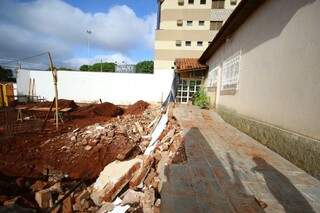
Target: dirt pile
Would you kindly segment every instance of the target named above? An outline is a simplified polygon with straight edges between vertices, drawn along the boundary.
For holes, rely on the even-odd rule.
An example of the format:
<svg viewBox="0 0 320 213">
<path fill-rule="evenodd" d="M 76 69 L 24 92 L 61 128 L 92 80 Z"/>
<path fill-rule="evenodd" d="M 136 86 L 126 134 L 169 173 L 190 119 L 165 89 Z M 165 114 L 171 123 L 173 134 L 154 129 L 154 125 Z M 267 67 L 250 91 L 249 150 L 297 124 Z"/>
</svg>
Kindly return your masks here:
<svg viewBox="0 0 320 213">
<path fill-rule="evenodd" d="M 126 114 L 130 114 L 135 115 L 143 113 L 148 107 L 149 105 L 150 104 L 145 102 L 141 100 L 131 105 L 127 108 L 125 112 Z"/>
<path fill-rule="evenodd" d="M 70 109 L 75 110 L 79 108 L 79 106 L 72 100 L 63 99 L 59 99 L 58 102 L 58 106 L 60 109 L 65 108 L 72 108 Z M 25 106 L 30 108 L 33 107 L 50 107 L 52 103 L 53 102 L 46 101 L 44 102 L 30 103 L 22 105 L 20 106 Z"/>
<path fill-rule="evenodd" d="M 99 116 L 111 117 L 115 117 L 123 114 L 123 109 L 111 103 L 107 102 L 100 104 L 94 104 L 87 106 L 79 108 L 79 109 L 71 114 L 72 116 L 79 117 Z"/>
</svg>

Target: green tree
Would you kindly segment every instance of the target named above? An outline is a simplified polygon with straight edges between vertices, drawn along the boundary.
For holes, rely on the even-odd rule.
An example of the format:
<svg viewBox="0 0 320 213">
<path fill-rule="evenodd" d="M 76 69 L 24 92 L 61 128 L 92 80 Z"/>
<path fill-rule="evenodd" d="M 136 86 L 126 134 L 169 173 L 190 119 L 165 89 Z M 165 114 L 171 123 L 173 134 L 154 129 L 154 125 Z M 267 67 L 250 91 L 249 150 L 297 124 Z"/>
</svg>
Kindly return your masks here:
<svg viewBox="0 0 320 213">
<path fill-rule="evenodd" d="M 137 62 L 136 68 L 136 72 L 139 73 L 153 73 L 154 69 L 154 62 L 152 61 L 142 61 L 138 63 Z"/>
<path fill-rule="evenodd" d="M 99 72 L 101 71 L 104 72 L 115 72 L 115 63 L 112 63 L 105 62 L 101 63 L 96 63 L 92 65 L 81 65 L 80 68 L 81 71 Z"/>
<path fill-rule="evenodd" d="M 10 69 L 6 69 L 0 66 L 0 81 L 5 82 L 14 80 L 12 79 L 13 75 L 12 77 L 12 71 Z"/>
<path fill-rule="evenodd" d="M 89 65 L 83 64 L 85 65 L 81 65 L 80 67 L 80 71 L 88 71 L 89 69 Z"/>
</svg>

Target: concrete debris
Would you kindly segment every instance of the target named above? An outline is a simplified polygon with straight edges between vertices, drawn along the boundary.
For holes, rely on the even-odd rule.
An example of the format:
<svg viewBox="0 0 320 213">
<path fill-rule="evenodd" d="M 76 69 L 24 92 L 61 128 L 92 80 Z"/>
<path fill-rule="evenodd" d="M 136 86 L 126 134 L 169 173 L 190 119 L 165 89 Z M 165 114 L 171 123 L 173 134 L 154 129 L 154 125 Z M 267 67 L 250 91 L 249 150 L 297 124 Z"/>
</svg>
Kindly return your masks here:
<svg viewBox="0 0 320 213">
<path fill-rule="evenodd" d="M 72 213 L 73 211 L 72 204 L 72 200 L 70 196 L 68 197 L 63 201 L 62 212 L 63 213 Z"/>
<path fill-rule="evenodd" d="M 141 203 L 142 203 L 143 212 L 146 213 L 153 213 L 153 208 L 155 201 L 155 190 L 152 188 L 147 188 L 146 190 L 145 188 L 144 196 Z"/>
<path fill-rule="evenodd" d="M 130 188 L 134 188 L 141 184 L 143 182 L 151 168 L 154 161 L 154 157 L 152 156 L 145 156 L 143 163 L 141 167 L 137 172 L 135 176 L 130 180 L 129 184 Z"/>
<path fill-rule="evenodd" d="M 136 158 L 128 161 L 119 162 L 121 161 L 115 161 L 107 165 L 101 173 L 96 181 L 93 185 L 93 190 L 91 194 L 91 198 L 96 205 L 100 206 L 103 201 L 109 202 L 113 200 L 116 196 L 122 189 L 131 179 L 135 174 L 135 173 L 140 167 L 142 163 L 141 159 Z"/>
<path fill-rule="evenodd" d="M 50 190 L 44 189 L 46 190 L 43 190 L 36 192 L 35 196 L 35 200 L 36 200 L 40 208 L 49 208 L 53 206 L 52 196 Z"/>
<path fill-rule="evenodd" d="M 3 206 L 12 206 L 16 204 L 20 197 L 15 197 L 15 198 L 8 200 L 7 199 L 4 203 L 3 201 Z"/>
<path fill-rule="evenodd" d="M 162 116 L 158 124 L 153 131 L 151 136 L 152 138 L 149 145 L 148 146 L 144 154 L 146 155 L 150 155 L 154 150 L 157 144 L 158 139 L 161 134 L 166 127 L 166 125 L 168 121 L 168 111 L 166 114 L 162 115 Z"/>
<path fill-rule="evenodd" d="M 33 191 L 34 192 L 35 192 L 39 191 L 43 189 L 48 185 L 45 181 L 37 180 L 31 187 Z"/>
<path fill-rule="evenodd" d="M 82 128 L 77 128 L 48 141 L 53 145 L 55 141 L 64 142 L 59 145 L 59 151 L 68 153 L 68 155 L 75 153 L 75 149 L 81 149 L 83 153 L 94 153 L 93 158 L 103 155 L 110 154 L 107 152 L 101 152 L 100 149 L 106 146 L 112 147 L 118 144 L 117 138 L 124 138 L 125 143 L 121 151 L 113 153 L 113 161 L 109 161 L 106 165 L 102 165 L 103 170 L 99 169 L 97 173 L 94 177 L 100 172 L 98 177 L 94 183 L 86 181 L 93 179 L 87 178 L 77 189 L 73 189 L 77 181 L 74 179 L 65 180 L 68 174 L 49 166 L 44 168 L 43 175 L 48 178 L 48 181 L 38 180 L 29 186 L 34 194 L 34 198 L 41 209 L 47 209 L 63 197 L 67 197 L 52 211 L 65 213 L 78 212 L 93 212 L 102 213 L 109 212 L 114 213 L 135 212 L 153 213 L 160 212 L 160 208 L 161 200 L 159 196 L 162 187 L 162 183 L 166 182 L 165 167 L 171 163 L 179 148 L 181 143 L 180 130 L 176 120 L 169 118 L 168 112 L 162 114 L 154 110 L 144 111 L 144 117 L 136 116 L 119 117 L 108 123 L 99 123 Z M 17 202 L 18 198 L 10 199 L 7 197 L 3 205 L 12 206 Z M 75 159 L 70 155 L 70 163 Z M 91 172 L 89 163 L 87 173 Z"/>
<path fill-rule="evenodd" d="M 87 151 L 90 151 L 92 148 L 92 146 L 88 145 L 86 145 L 84 149 Z"/>
<path fill-rule="evenodd" d="M 121 205 L 132 204 L 130 205 L 135 204 L 139 204 L 141 200 L 141 198 L 145 195 L 141 192 L 138 192 L 131 189 L 128 189 L 128 190 L 125 194 L 122 201 Z"/>
<path fill-rule="evenodd" d="M 114 204 L 109 202 L 105 202 L 100 208 L 97 212 L 98 213 L 103 213 L 112 211 L 115 207 L 115 206 Z"/>
</svg>

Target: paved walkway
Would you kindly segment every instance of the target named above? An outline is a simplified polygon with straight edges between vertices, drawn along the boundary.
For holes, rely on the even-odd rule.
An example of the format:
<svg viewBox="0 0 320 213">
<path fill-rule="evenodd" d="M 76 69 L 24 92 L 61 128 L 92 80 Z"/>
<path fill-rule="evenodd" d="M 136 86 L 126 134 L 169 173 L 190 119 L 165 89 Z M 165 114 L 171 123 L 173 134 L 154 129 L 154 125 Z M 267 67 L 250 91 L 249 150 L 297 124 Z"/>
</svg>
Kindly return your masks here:
<svg viewBox="0 0 320 213">
<path fill-rule="evenodd" d="M 223 121 L 214 111 L 201 110 L 193 106 L 178 105 L 174 110 L 174 114 L 184 129 L 184 138 L 188 160 L 187 164 L 172 165 L 166 168 L 167 181 L 163 186 L 161 194 L 162 198 L 161 211 L 165 213 L 177 212 L 186 213 L 215 212 L 289 212 L 320 212 L 320 182 L 250 137 L 239 131 Z"/>
</svg>

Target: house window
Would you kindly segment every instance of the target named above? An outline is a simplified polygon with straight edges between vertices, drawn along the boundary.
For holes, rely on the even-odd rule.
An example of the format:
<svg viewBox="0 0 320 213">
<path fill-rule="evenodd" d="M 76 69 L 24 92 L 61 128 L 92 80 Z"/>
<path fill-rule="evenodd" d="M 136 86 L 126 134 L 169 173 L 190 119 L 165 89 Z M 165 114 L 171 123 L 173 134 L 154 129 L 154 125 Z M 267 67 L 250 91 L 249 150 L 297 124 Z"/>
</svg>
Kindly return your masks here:
<svg viewBox="0 0 320 213">
<path fill-rule="evenodd" d="M 236 54 L 225 61 L 223 63 L 222 75 L 221 88 L 222 91 L 229 90 L 238 90 L 239 88 L 239 84 L 240 64 L 240 60 L 241 52 L 236 53 Z"/>
<path fill-rule="evenodd" d="M 206 4 L 206 0 L 200 0 L 200 4 Z"/>
<path fill-rule="evenodd" d="M 212 30 L 216 31 L 220 30 L 220 29 L 222 26 L 223 22 L 221 21 L 211 21 L 210 24 L 210 30 Z"/>
<path fill-rule="evenodd" d="M 198 41 L 197 44 L 197 46 L 203 46 L 203 41 Z"/>
<path fill-rule="evenodd" d="M 225 1 L 223 0 L 212 0 L 212 9 L 224 9 L 224 7 Z"/>
<path fill-rule="evenodd" d="M 207 87 L 216 87 L 217 85 L 217 75 L 219 67 L 216 67 L 208 72 L 207 83 Z"/>
<path fill-rule="evenodd" d="M 237 0 L 231 0 L 230 4 L 231 2 L 231 5 L 236 5 L 237 4 Z"/>
<path fill-rule="evenodd" d="M 199 22 L 199 26 L 204 26 L 205 22 L 205 21 L 200 20 Z"/>
<path fill-rule="evenodd" d="M 185 46 L 191 46 L 191 41 L 186 41 L 185 44 Z"/>
<path fill-rule="evenodd" d="M 194 4 L 194 0 L 188 0 L 188 4 Z"/>
<path fill-rule="evenodd" d="M 176 40 L 176 45 L 177 47 L 181 47 L 182 43 L 181 40 Z"/>
<path fill-rule="evenodd" d="M 183 20 L 177 20 L 177 26 L 181 27 L 182 25 L 183 27 Z"/>
<path fill-rule="evenodd" d="M 183 6 L 184 4 L 184 0 L 178 0 L 178 4 L 179 6 Z"/>
<path fill-rule="evenodd" d="M 192 26 L 193 22 L 194 21 L 187 21 L 187 26 Z"/>
</svg>

